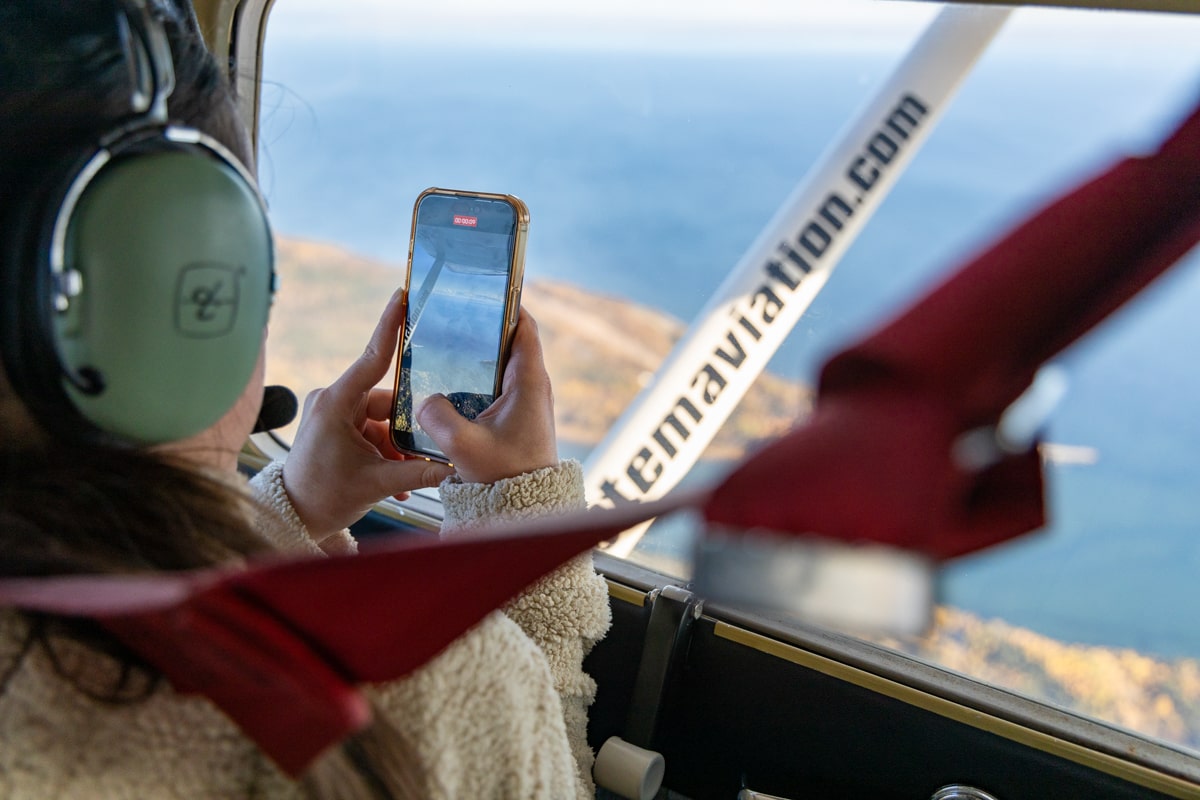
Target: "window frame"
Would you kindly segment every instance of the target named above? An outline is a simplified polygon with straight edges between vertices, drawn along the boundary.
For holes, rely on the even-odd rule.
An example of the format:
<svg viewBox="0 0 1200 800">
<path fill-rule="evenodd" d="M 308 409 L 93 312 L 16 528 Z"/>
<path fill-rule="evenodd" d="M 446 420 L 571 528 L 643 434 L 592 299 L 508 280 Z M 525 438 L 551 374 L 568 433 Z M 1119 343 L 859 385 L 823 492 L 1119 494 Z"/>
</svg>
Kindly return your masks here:
<svg viewBox="0 0 1200 800">
<path fill-rule="evenodd" d="M 845 680 L 863 679 L 875 690 L 889 685 L 904 702 L 922 702 L 920 698 L 933 698 L 934 713 L 976 715 L 995 721 L 999 734 L 1154 789 L 1155 775 L 1165 776 L 1167 784 L 1200 787 L 1200 755 L 1096 719 L 1030 698 L 867 641 L 785 619 L 748 613 L 714 604 L 704 604 L 705 618 L 748 631 L 779 644 L 774 655 L 787 659 L 790 653 L 807 653 L 811 664 L 828 663 Z M 220 57 L 230 57 L 242 113 L 257 145 L 263 45 L 268 18 L 277 0 L 196 0 L 206 36 Z M 608 581 L 612 598 L 631 602 L 680 583 L 678 578 L 596 551 L 597 569 Z M 384 500 L 371 513 L 386 524 L 435 532 L 442 521 L 441 506 L 435 494 L 418 492 L 408 501 Z M 1019 0 L 1016 5 L 1087 8 L 1200 14 L 1200 6 L 1186 0 Z M 270 433 L 253 435 L 243 452 L 242 464 L 253 471 L 274 459 L 287 457 L 288 445 Z M 941 4 L 960 3 L 964 0 L 925 0 Z M 1005 4 L 994 0 L 979 0 L 983 4 Z"/>
</svg>

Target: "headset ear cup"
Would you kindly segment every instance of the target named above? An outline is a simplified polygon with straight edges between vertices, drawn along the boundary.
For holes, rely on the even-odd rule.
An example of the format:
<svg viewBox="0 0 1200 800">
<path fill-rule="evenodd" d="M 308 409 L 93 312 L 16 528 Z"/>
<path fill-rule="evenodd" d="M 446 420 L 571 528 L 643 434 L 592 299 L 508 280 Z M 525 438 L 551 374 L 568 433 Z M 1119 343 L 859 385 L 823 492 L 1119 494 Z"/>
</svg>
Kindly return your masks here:
<svg viewBox="0 0 1200 800">
<path fill-rule="evenodd" d="M 93 369 L 103 378 L 104 390 L 90 394 L 68 384 L 65 392 L 85 420 L 105 432 L 141 444 L 183 439 L 209 426 L 231 408 L 245 388 L 259 358 L 272 291 L 273 255 L 271 233 L 257 193 L 234 167 L 206 151 L 182 147 L 114 158 L 90 180 L 70 214 L 64 241 L 63 268 L 80 276 L 80 294 L 70 298 L 66 313 L 54 313 L 52 335 L 64 368 L 76 374 Z"/>
<path fill-rule="evenodd" d="M 1 234 L 4 251 L 3 290 L 0 294 L 0 349 L 5 371 L 15 392 L 47 431 L 68 435 L 95 437 L 98 432 L 80 415 L 63 388 L 61 360 L 52 334 L 53 282 L 49 265 L 49 247 L 55 222 L 68 187 L 74 183 L 81 169 L 95 157 L 97 151 L 90 149 L 85 152 L 76 152 L 44 167 L 44 173 L 19 202 L 8 202 Z"/>
</svg>

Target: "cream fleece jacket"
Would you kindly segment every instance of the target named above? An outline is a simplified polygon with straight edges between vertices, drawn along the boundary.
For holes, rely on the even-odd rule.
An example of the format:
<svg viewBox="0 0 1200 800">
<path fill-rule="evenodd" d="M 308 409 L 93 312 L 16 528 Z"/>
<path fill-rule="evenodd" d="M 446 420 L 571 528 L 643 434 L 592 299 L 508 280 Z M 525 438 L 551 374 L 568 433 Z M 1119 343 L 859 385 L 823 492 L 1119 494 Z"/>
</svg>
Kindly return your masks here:
<svg viewBox="0 0 1200 800">
<path fill-rule="evenodd" d="M 586 715 L 596 684 L 582 670 L 582 658 L 606 631 L 610 622 L 606 588 L 585 554 L 562 567 L 489 616 L 407 679 L 373 688 L 374 700 L 415 744 L 428 773 L 430 798 L 593 798 L 592 755 L 586 741 Z M 42 647 L 20 655 L 27 625 L 19 614 L 0 612 L 0 670 L 0 689 L 0 797 L 18 800 L 29 798 L 299 798 L 300 792 L 222 713 L 202 698 L 179 695 L 163 684 L 145 698 L 118 704 L 105 703 L 61 680 Z M 582 474 L 576 462 L 557 466 L 487 486 L 446 481 L 441 488 L 445 509 L 444 534 L 449 536 L 492 519 L 518 519 L 583 506 Z M 265 525 L 284 550 L 321 552 L 299 521 L 282 487 L 280 463 L 269 465 L 251 482 L 256 495 L 285 523 Z M 80 676 L 85 687 L 102 696 L 121 678 L 115 662 L 69 642 L 55 649 L 60 667 Z M 348 531 L 324 543 L 324 552 L 351 552 L 356 546 Z"/>
</svg>

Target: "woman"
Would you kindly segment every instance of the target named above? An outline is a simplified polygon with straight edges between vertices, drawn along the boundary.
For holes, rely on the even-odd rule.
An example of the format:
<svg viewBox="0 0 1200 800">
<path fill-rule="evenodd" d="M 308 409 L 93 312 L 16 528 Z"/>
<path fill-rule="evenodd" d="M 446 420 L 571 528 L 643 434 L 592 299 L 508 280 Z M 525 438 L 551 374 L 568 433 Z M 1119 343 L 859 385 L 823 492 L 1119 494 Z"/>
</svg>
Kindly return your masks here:
<svg viewBox="0 0 1200 800">
<path fill-rule="evenodd" d="M 320 758 L 299 782 L 287 778 L 214 706 L 202 698 L 180 695 L 97 626 L 0 609 L 0 797 L 581 797 L 593 795 L 585 717 L 595 686 L 581 668 L 582 658 L 609 625 L 605 587 L 585 556 L 551 574 L 474 628 L 406 680 L 372 689 L 376 723 Z M 267 466 L 247 487 L 237 473 L 237 455 L 253 424 L 262 396 L 262 357 L 237 399 L 217 422 L 192 436 L 153 447 L 78 441 L 34 414 L 40 398 L 15 390 L 10 365 L 0 363 L 0 576 L 188 569 L 241 561 L 262 552 L 346 553 L 356 546 L 346 527 L 381 498 L 440 483 L 445 509 L 444 536 L 499 518 L 512 519 L 583 506 L 579 465 L 557 460 L 549 385 L 533 320 L 522 315 L 500 399 L 472 423 L 458 416 L 442 397 L 418 411 L 421 422 L 458 468 L 401 459 L 386 444 L 387 396 L 373 389 L 390 367 L 402 309 L 393 297 L 362 357 L 333 385 L 310 395 L 289 460 Z M 129 59 L 113 0 L 13 0 L 0 8 L 0 215 L 6 227 L 34 191 L 38 170 L 70 149 L 97 140 L 129 113 Z M 152 4 L 170 39 L 177 86 L 169 101 L 170 119 L 201 129 L 249 164 L 250 146 L 221 71 L 203 47 L 191 9 L 165 2 Z M 15 291 L 10 262 L 0 265 L 3 292 Z"/>
</svg>

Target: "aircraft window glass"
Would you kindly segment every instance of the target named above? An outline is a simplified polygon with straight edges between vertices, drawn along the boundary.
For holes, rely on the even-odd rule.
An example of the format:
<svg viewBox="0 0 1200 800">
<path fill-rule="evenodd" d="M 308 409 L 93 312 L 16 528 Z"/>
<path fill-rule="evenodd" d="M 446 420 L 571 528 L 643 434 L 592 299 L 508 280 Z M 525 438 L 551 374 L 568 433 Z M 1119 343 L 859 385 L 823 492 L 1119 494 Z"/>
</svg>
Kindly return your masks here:
<svg viewBox="0 0 1200 800">
<path fill-rule="evenodd" d="M 272 10 L 265 52 L 259 171 L 277 229 L 283 286 L 272 317 L 270 380 L 303 392 L 329 382 L 358 354 L 404 267 L 413 200 L 428 186 L 515 193 L 531 208 L 526 303 L 538 319 L 555 388 L 562 453 L 585 458 L 653 375 L 692 318 L 835 136 L 939 10 L 929 3 L 625 3 L 453 3 L 281 0 Z M 1200 428 L 1191 409 L 1200 394 L 1200 375 L 1184 352 L 1200 325 L 1200 258 L 1196 253 L 1063 359 L 1069 391 L 1050 421 L 1047 473 L 1049 529 L 947 566 L 937 628 L 926 640 L 889 644 L 959 671 L 1181 746 L 1200 747 L 1200 632 L 1188 613 L 1200 600 L 1194 574 L 1200 562 Z M 710 481 L 756 442 L 780 433 L 807 411 L 816 370 L 828 354 L 880 321 L 1040 201 L 1108 161 L 1153 143 L 1200 95 L 1200 16 L 1025 8 L 1016 12 L 992 43 L 929 138 L 687 481 Z M 629 557 L 670 575 L 687 578 L 693 527 L 681 518 L 652 527 Z"/>
</svg>

